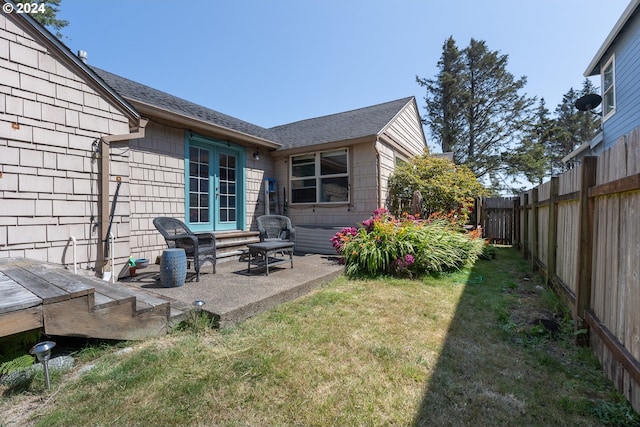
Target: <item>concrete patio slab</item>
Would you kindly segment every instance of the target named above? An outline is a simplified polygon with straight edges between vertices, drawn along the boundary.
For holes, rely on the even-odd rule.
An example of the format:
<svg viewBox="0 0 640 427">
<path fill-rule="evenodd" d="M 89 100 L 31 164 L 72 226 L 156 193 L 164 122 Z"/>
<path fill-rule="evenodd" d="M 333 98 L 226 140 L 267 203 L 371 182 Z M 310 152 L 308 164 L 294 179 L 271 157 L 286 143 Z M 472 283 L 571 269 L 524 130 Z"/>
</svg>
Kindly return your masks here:
<svg viewBox="0 0 640 427">
<path fill-rule="evenodd" d="M 247 273 L 247 262 L 235 259 L 219 261 L 215 273 L 210 264 L 205 264 L 201 271 L 199 283 L 195 281 L 195 272 L 188 270 L 186 284 L 178 287 L 163 287 L 160 281 L 159 265 L 152 264 L 148 268 L 137 270 L 137 276 L 121 279 L 120 283 L 174 300 L 171 305 L 178 313 L 188 311 L 196 299 L 206 302 L 202 309 L 219 317 L 221 328 L 231 326 L 257 314 L 270 309 L 284 302 L 292 300 L 307 294 L 342 274 L 344 270 L 337 257 L 313 254 L 294 255 L 293 260 L 294 269 L 287 263 L 269 268 L 269 276 L 265 276 L 265 268 L 251 267 L 251 273 Z"/>
</svg>

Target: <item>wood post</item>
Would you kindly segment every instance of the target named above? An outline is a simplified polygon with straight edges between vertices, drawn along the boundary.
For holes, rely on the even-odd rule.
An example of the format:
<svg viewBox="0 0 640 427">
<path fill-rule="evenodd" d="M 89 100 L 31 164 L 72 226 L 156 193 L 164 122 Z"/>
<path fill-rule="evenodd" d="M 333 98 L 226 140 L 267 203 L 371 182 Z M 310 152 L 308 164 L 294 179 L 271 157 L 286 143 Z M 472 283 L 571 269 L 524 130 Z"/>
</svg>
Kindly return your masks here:
<svg viewBox="0 0 640 427">
<path fill-rule="evenodd" d="M 98 201 L 98 217 L 99 229 L 97 256 L 95 266 L 95 270 L 97 274 L 102 274 L 107 263 L 105 251 L 105 244 L 108 240 L 109 212 L 109 192 L 110 170 L 109 166 L 110 156 L 110 148 L 108 143 L 102 137 L 99 142 L 99 178 Z"/>
<path fill-rule="evenodd" d="M 521 208 L 520 204 L 522 198 L 518 197 L 514 199 L 513 203 L 512 242 L 513 246 L 521 250 L 522 248 L 521 226 Z"/>
<path fill-rule="evenodd" d="M 522 217 L 522 250 L 523 258 L 527 260 L 528 254 L 528 246 L 529 242 L 528 233 L 528 219 L 529 211 L 528 213 L 529 193 L 524 193 L 522 197 L 523 198 L 522 203 L 523 214 Z"/>
<path fill-rule="evenodd" d="M 556 273 L 556 262 L 557 240 L 557 225 L 558 208 L 557 201 L 559 190 L 559 177 L 551 177 L 550 185 L 549 216 L 548 240 L 547 253 L 548 257 L 547 262 L 547 272 L 545 280 L 546 285 L 549 286 L 551 279 Z"/>
<path fill-rule="evenodd" d="M 593 228 L 594 218 L 594 205 L 593 200 L 589 198 L 589 188 L 595 185 L 596 181 L 596 177 L 597 157 L 591 156 L 583 157 L 581 168 L 580 199 L 579 228 L 579 250 L 577 274 L 578 274 L 576 297 L 573 316 L 575 323 L 575 331 L 588 328 L 585 318 L 586 312 L 590 307 L 591 299 L 592 277 Z M 576 342 L 579 344 L 588 344 L 588 334 L 576 334 Z"/>
<path fill-rule="evenodd" d="M 539 238 L 538 234 L 539 226 L 538 204 L 539 198 L 539 186 L 532 189 L 531 207 L 532 215 L 532 228 L 531 233 L 532 237 L 531 246 L 531 265 L 532 271 L 536 271 L 536 262 L 539 258 L 539 250 L 538 246 Z"/>
</svg>

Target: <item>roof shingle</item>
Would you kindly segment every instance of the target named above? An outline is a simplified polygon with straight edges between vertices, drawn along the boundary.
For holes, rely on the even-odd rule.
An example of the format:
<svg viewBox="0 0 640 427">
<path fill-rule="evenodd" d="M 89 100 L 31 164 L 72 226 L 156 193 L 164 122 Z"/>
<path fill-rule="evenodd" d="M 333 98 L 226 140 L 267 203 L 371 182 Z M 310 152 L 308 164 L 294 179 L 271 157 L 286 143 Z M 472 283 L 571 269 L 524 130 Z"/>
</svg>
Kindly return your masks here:
<svg viewBox="0 0 640 427">
<path fill-rule="evenodd" d="M 212 124 L 271 141 L 275 141 L 274 136 L 270 130 L 199 105 L 147 86 L 122 77 L 98 68 L 92 67 L 96 74 L 121 95 L 128 99 L 135 100 L 185 116 L 198 119 Z"/>
<path fill-rule="evenodd" d="M 285 149 L 308 146 L 337 141 L 342 141 L 376 135 L 414 98 L 409 97 L 349 111 L 295 122 L 267 129 L 199 105 L 95 67 L 91 67 L 101 79 L 123 97 L 169 111 L 176 114 L 204 121 L 213 125 L 281 144 L 281 149 Z"/>
<path fill-rule="evenodd" d="M 328 142 L 348 140 L 363 137 L 377 135 L 408 103 L 412 101 L 414 97 L 408 97 L 397 100 L 345 112 L 305 120 L 270 128 L 279 143 L 283 144 L 283 149 L 314 145 Z"/>
</svg>

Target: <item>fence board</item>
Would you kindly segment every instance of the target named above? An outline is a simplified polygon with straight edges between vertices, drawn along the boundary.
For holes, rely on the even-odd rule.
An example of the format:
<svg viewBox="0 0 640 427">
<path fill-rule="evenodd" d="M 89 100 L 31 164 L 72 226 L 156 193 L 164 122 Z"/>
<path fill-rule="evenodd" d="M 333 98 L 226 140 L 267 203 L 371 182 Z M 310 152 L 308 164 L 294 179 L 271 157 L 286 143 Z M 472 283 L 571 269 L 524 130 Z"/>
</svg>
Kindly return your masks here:
<svg viewBox="0 0 640 427">
<path fill-rule="evenodd" d="M 521 243 L 523 256 L 533 256 L 532 264 L 546 265 L 554 247 L 548 236 L 555 232 L 556 239 L 554 271 L 547 271 L 547 278 L 551 275 L 563 285 L 559 290 L 574 296 L 575 305 L 571 308 L 576 321 L 588 311 L 592 328 L 589 335 L 593 349 L 608 377 L 629 400 L 636 411 L 640 411 L 640 173 L 640 126 L 619 140 L 617 144 L 599 155 L 594 165 L 593 159 L 584 158 L 578 166 L 559 176 L 557 195 L 551 193 L 550 186 L 546 183 L 519 195 L 518 223 L 515 240 Z M 557 205 L 557 212 L 551 216 L 553 199 Z M 555 223 L 549 222 L 555 216 Z"/>
<path fill-rule="evenodd" d="M 538 257 L 538 261 L 547 268 L 549 264 L 548 259 L 548 232 L 550 225 L 549 220 L 549 216 L 550 206 L 546 205 L 538 208 L 538 218 L 539 224 L 537 228 L 538 235 L 537 238 L 538 249 L 537 250 Z"/>
<path fill-rule="evenodd" d="M 558 221 L 556 265 L 556 274 L 563 283 L 572 291 L 574 296 L 577 289 L 576 282 L 577 275 L 579 240 L 578 232 L 579 214 L 579 204 L 577 200 L 558 204 Z"/>
<path fill-rule="evenodd" d="M 621 341 L 635 358 L 640 360 L 640 246 L 639 238 L 640 234 L 640 191 L 624 194 L 622 204 L 624 208 L 622 213 L 621 226 L 621 234 L 622 238 L 620 242 L 621 252 L 620 256 L 621 260 L 620 281 L 623 292 L 619 314 L 623 320 L 619 333 L 622 337 Z"/>
<path fill-rule="evenodd" d="M 559 195 L 569 194 L 580 190 L 579 184 L 580 174 L 579 175 L 580 167 L 576 167 L 566 172 L 559 177 Z"/>
<path fill-rule="evenodd" d="M 640 173 L 640 128 L 635 128 L 632 132 L 627 142 L 627 174 L 630 175 Z"/>
</svg>

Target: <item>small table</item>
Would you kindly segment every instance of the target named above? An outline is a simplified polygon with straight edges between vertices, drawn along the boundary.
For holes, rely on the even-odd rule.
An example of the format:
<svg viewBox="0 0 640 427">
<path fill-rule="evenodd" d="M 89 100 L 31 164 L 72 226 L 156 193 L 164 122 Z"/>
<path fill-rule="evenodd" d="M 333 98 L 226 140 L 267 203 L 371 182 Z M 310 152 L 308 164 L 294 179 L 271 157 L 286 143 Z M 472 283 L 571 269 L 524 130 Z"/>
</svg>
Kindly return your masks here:
<svg viewBox="0 0 640 427">
<path fill-rule="evenodd" d="M 284 263 L 288 261 L 291 263 L 291 268 L 293 268 L 293 258 L 292 258 L 294 243 L 289 241 L 277 241 L 265 241 L 258 243 L 248 244 L 249 251 L 248 260 L 248 272 L 251 272 L 251 264 L 261 267 L 266 267 L 266 274 L 268 277 L 269 271 L 269 266 L 272 266 Z M 286 252 L 289 256 L 289 260 L 281 258 L 270 258 L 269 253 L 275 255 L 276 252 Z"/>
</svg>

